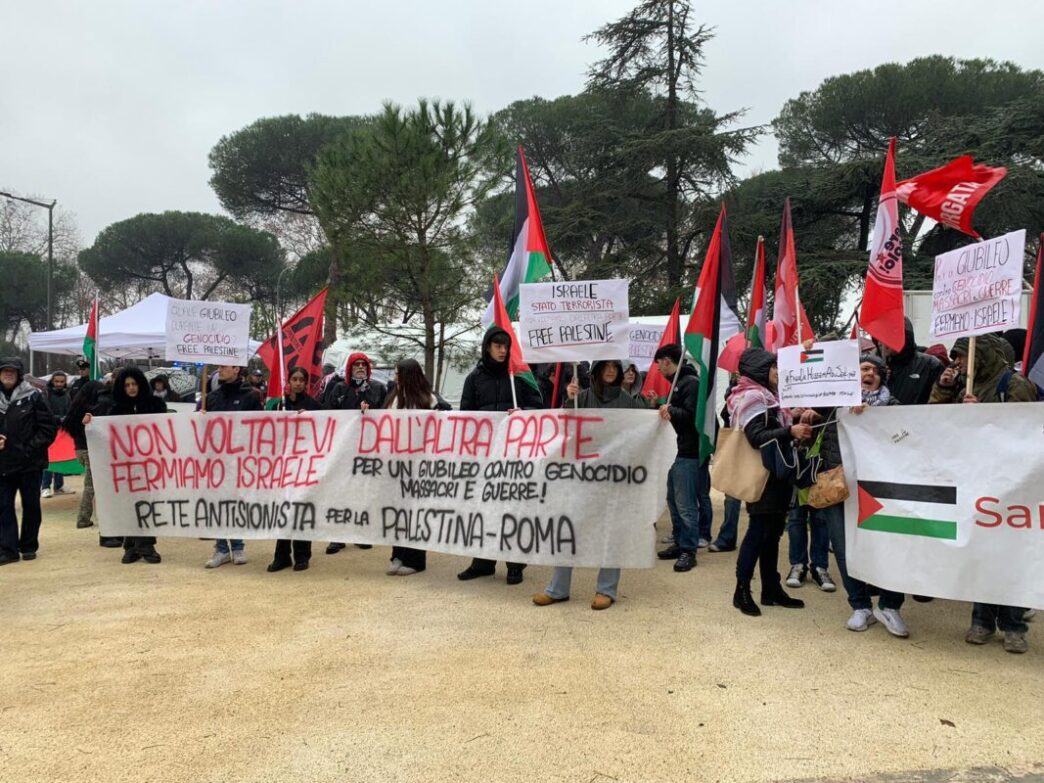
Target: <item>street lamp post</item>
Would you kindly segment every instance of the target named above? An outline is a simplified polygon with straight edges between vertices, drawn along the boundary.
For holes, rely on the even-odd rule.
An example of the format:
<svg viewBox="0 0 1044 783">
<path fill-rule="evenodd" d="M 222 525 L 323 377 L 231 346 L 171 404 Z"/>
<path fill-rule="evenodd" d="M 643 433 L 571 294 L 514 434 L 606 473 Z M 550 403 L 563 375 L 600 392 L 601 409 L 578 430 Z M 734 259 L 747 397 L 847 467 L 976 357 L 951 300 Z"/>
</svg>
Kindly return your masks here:
<svg viewBox="0 0 1044 783">
<path fill-rule="evenodd" d="M 48 330 L 52 330 L 54 326 L 53 313 L 53 274 L 54 270 L 53 247 L 53 211 L 56 204 L 56 200 L 46 203 L 0 191 L 0 195 L 9 199 L 19 201 L 40 207 L 48 210 L 48 259 L 46 293 L 46 317 Z M 49 370 L 49 358 L 45 369 Z"/>
</svg>

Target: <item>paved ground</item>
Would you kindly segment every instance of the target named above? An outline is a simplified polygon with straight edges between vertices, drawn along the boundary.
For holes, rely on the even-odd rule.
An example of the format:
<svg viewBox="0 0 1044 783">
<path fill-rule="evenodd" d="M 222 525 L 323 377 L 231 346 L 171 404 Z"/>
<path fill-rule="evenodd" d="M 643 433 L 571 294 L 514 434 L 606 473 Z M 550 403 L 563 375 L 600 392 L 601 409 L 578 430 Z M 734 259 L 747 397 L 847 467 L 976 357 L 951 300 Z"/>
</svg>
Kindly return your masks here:
<svg viewBox="0 0 1044 783">
<path fill-rule="evenodd" d="M 1044 781 L 1044 633 L 1031 628 L 1031 653 L 1014 657 L 995 644 L 975 649 L 962 642 L 970 608 L 958 603 L 911 604 L 906 614 L 914 635 L 907 641 L 893 639 L 878 625 L 865 634 L 847 632 L 844 594 L 827 595 L 807 585 L 796 592 L 809 603 L 805 611 L 766 609 L 763 618 L 745 618 L 730 606 L 734 554 L 702 555 L 697 571 L 677 576 L 663 563 L 653 570 L 625 573 L 620 602 L 604 613 L 590 611 L 594 572 L 577 572 L 572 602 L 545 608 L 531 606 L 529 595 L 544 585 L 550 569 L 529 568 L 524 585 L 507 588 L 502 576 L 464 585 L 454 578 L 462 559 L 434 554 L 426 573 L 404 579 L 383 576 L 387 551 L 348 549 L 335 556 L 317 554 L 310 572 L 266 574 L 272 544 L 248 543 L 249 565 L 205 571 L 208 543 L 192 540 L 160 540 L 163 565 L 120 565 L 118 551 L 98 548 L 96 530 L 74 530 L 74 498 L 47 499 L 40 559 L 0 568 L 0 781 L 581 781 Z"/>
</svg>

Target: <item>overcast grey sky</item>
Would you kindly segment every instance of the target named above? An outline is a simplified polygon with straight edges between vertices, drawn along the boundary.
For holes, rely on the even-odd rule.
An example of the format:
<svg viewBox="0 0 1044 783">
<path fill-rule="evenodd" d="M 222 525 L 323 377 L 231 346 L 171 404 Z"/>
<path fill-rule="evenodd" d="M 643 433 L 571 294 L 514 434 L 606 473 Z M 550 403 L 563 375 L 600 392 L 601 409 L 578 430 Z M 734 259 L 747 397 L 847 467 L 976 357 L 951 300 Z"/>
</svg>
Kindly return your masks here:
<svg viewBox="0 0 1044 783">
<path fill-rule="evenodd" d="M 183 0 L 179 2 L 95 0 L 0 0 L 0 189 L 58 199 L 60 207 L 75 213 L 85 246 L 108 224 L 148 211 L 178 210 L 221 211 L 208 183 L 207 153 L 219 138 L 261 117 L 292 113 L 362 114 L 376 111 L 385 99 L 407 104 L 422 96 L 469 100 L 484 114 L 534 94 L 549 98 L 582 90 L 587 66 L 601 54 L 581 36 L 629 11 L 632 0 L 401 0 L 378 3 L 343 0 Z M 929 54 L 1008 59 L 1026 68 L 1044 68 L 1044 3 L 1037 0 L 936 0 L 855 2 L 851 0 L 696 0 L 696 18 L 717 27 L 717 37 L 708 47 L 703 86 L 707 103 L 719 112 L 747 107 L 749 124 L 769 122 L 788 98 L 815 87 L 827 76 Z M 744 164 L 748 171 L 775 167 L 777 151 L 769 135 Z"/>
</svg>

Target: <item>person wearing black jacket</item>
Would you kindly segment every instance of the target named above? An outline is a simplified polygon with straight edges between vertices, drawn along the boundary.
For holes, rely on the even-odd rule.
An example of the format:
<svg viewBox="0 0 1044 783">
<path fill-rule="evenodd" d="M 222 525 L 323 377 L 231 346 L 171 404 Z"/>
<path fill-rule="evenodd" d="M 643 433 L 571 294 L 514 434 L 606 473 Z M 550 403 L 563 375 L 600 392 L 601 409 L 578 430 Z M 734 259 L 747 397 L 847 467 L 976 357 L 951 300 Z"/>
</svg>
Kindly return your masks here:
<svg viewBox="0 0 1044 783">
<path fill-rule="evenodd" d="M 779 545 L 793 493 L 793 486 L 789 478 L 780 476 L 770 469 L 768 481 L 760 498 L 747 504 L 749 523 L 747 532 L 740 546 L 736 569 L 737 583 L 732 604 L 746 615 L 757 616 L 762 612 L 750 593 L 755 564 L 759 566 L 761 581 L 761 605 L 803 609 L 804 603 L 787 595 L 782 588 L 777 567 Z M 761 348 L 747 348 L 741 356 L 739 363 L 740 380 L 729 397 L 728 406 L 732 427 L 742 431 L 750 445 L 761 452 L 763 461 L 768 455 L 767 449 L 779 448 L 786 451 L 793 440 L 806 440 L 811 437 L 812 429 L 808 423 L 793 424 L 789 413 L 781 408 L 777 394 L 778 373 L 775 355 Z"/>
<path fill-rule="evenodd" d="M 167 412 L 166 403 L 153 395 L 152 390 L 143 372 L 135 367 L 127 367 L 120 370 L 115 377 L 113 388 L 113 402 L 106 412 L 96 414 L 112 416 L 162 414 Z M 156 538 L 151 536 L 128 536 L 123 539 L 124 552 L 121 563 L 130 564 L 142 559 L 151 564 L 161 563 L 161 557 L 155 548 Z M 88 426 L 95 414 L 89 412 L 84 416 L 83 424 Z"/>
<path fill-rule="evenodd" d="M 69 411 L 71 403 L 71 396 L 67 385 L 68 379 L 65 372 L 58 370 L 53 373 L 47 383 L 46 392 L 47 403 L 55 417 L 57 425 L 61 427 L 62 423 Z M 64 474 L 44 470 L 41 483 L 42 497 L 47 498 L 53 495 L 72 494 L 72 492 L 64 489 Z"/>
<path fill-rule="evenodd" d="M 75 363 L 78 371 L 78 377 L 69 384 L 69 393 L 71 397 L 75 397 L 79 390 L 91 380 L 90 375 L 90 363 L 82 357 L 77 359 Z"/>
<path fill-rule="evenodd" d="M 888 374 L 887 387 L 892 397 L 901 405 L 917 405 L 928 404 L 933 387 L 943 371 L 942 363 L 932 356 L 917 351 L 915 336 L 911 319 L 905 318 L 905 342 L 901 351 L 897 353 L 881 343 L 875 340 L 879 353 L 886 362 Z"/>
<path fill-rule="evenodd" d="M 278 539 L 276 545 L 272 563 L 267 568 L 267 572 L 277 572 L 292 566 L 295 571 L 308 570 L 312 549 L 312 541 L 305 540 Z M 286 392 L 279 405 L 280 410 L 303 412 L 321 410 L 322 406 L 306 392 L 310 374 L 303 367 L 296 367 L 289 373 Z"/>
<path fill-rule="evenodd" d="M 106 387 L 101 381 L 88 381 L 74 396 L 69 412 L 61 426 L 73 439 L 76 455 L 85 469 L 83 491 L 77 517 L 76 528 L 81 529 L 93 527 L 92 516 L 94 509 L 95 494 L 84 425 L 83 421 L 88 413 L 96 416 L 105 414 L 112 402 L 107 395 L 103 398 Z M 109 537 L 101 536 L 99 540 L 100 547 L 122 547 L 123 537 Z"/>
<path fill-rule="evenodd" d="M 57 434 L 57 423 L 41 393 L 25 380 L 23 363 L 17 358 L 0 359 L 0 565 L 36 558 L 39 545 L 38 536 L 41 522 L 40 489 L 42 472 L 48 465 L 47 450 Z M 19 533 L 15 504 L 16 494 L 22 498 L 22 525 Z"/>
<path fill-rule="evenodd" d="M 258 391 L 243 381 L 242 367 L 226 365 L 219 366 L 217 372 L 218 388 L 208 394 L 206 400 L 208 412 L 259 411 L 263 409 L 261 396 Z M 214 553 L 204 566 L 208 568 L 216 568 L 229 562 L 239 565 L 246 564 L 245 547 L 242 539 L 216 539 Z"/>
<path fill-rule="evenodd" d="M 660 406 L 659 413 L 662 420 L 670 422 L 677 435 L 677 455 L 668 473 L 667 482 L 667 502 L 671 517 L 673 544 L 657 554 L 661 560 L 675 560 L 674 567 L 675 572 L 686 572 L 695 568 L 699 533 L 699 501 L 700 481 L 699 436 L 695 423 L 699 384 L 696 370 L 688 364 L 681 364 L 682 352 L 678 344 L 659 347 L 654 357 L 660 372 L 666 380 L 675 384 L 668 403 Z"/>
<path fill-rule="evenodd" d="M 541 394 L 524 380 L 509 374 L 509 357 L 513 338 L 507 331 L 497 326 L 491 326 L 484 336 L 481 357 L 477 365 L 465 379 L 460 405 L 460 411 L 496 411 L 507 412 L 515 409 L 515 398 L 519 409 L 541 409 L 543 405 Z M 474 558 L 469 566 L 457 575 L 460 580 L 465 581 L 481 577 L 494 575 L 496 561 L 482 558 Z M 522 583 L 525 564 L 508 563 L 507 584 L 512 585 Z"/>
</svg>

